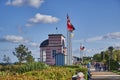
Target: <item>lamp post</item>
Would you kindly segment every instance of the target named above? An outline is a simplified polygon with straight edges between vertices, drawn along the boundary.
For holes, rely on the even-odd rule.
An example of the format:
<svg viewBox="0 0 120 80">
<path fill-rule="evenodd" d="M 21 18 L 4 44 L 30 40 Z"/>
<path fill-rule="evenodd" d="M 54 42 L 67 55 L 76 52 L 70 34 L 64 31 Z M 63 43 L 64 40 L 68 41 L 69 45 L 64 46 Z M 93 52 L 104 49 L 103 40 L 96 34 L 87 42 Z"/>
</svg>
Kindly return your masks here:
<svg viewBox="0 0 120 80">
<path fill-rule="evenodd" d="M 110 70 L 110 53 L 109 55 L 109 72 Z"/>
<path fill-rule="evenodd" d="M 111 69 L 110 64 L 111 66 L 111 61 L 110 61 L 112 58 L 112 51 L 108 51 L 109 53 L 109 67 L 108 67 L 110 72 Z"/>
<path fill-rule="evenodd" d="M 109 72 L 110 70 L 110 60 L 113 59 L 113 54 L 112 56 L 114 48 L 111 46 L 108 48 L 109 56 Z"/>
</svg>

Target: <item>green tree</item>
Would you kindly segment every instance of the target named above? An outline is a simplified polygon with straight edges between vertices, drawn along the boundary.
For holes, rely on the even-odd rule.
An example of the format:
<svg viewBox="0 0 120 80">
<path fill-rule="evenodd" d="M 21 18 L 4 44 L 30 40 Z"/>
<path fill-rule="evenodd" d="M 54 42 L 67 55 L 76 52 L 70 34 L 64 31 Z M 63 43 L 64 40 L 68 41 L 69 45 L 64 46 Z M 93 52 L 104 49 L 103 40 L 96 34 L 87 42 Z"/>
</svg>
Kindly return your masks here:
<svg viewBox="0 0 120 80">
<path fill-rule="evenodd" d="M 111 46 L 109 47 L 108 48 L 109 56 L 109 60 L 107 61 L 108 65 L 109 71 L 112 70 L 113 67 L 110 66 L 115 64 L 112 63 L 113 59 L 113 52 L 114 48 Z"/>
<path fill-rule="evenodd" d="M 101 60 L 104 60 L 104 51 L 102 51 L 101 54 Z"/>
<path fill-rule="evenodd" d="M 117 56 L 117 61 L 120 62 L 120 53 L 118 53 Z"/>
<path fill-rule="evenodd" d="M 105 60 L 109 60 L 109 51 L 105 51 L 104 54 L 105 54 L 104 58 Z"/>
<path fill-rule="evenodd" d="M 3 61 L 8 64 L 10 63 L 10 57 L 5 55 L 3 57 Z"/>
<path fill-rule="evenodd" d="M 28 50 L 28 48 L 27 49 L 25 45 L 23 45 L 23 44 L 19 45 L 17 48 L 15 48 L 15 52 L 13 52 L 13 55 L 15 55 L 18 58 L 19 63 L 22 63 L 23 61 L 26 61 L 26 59 L 28 59 L 28 56 L 30 56 L 31 55 L 31 51 Z M 33 57 L 30 57 L 33 58 Z M 28 61 L 28 60 L 27 61 Z"/>
<path fill-rule="evenodd" d="M 108 46 L 108 50 L 110 53 L 110 58 L 114 59 L 113 58 L 113 51 L 114 49 L 111 45 L 109 48 Z"/>
<path fill-rule="evenodd" d="M 115 50 L 114 53 L 114 60 L 115 60 L 119 62 L 120 62 L 120 50 Z"/>
<path fill-rule="evenodd" d="M 93 60 L 99 62 L 101 61 L 101 54 L 96 54 L 93 56 Z"/>
<path fill-rule="evenodd" d="M 120 61 L 120 50 L 115 50 L 114 47 L 110 46 L 110 48 L 109 46 L 107 50 L 100 53 L 94 55 L 93 58 L 95 61 L 102 61 L 102 62 L 107 64 L 109 70 L 113 70 L 117 69 L 119 65 L 118 64 Z M 99 59 L 101 58 L 102 60 Z M 99 56 L 99 54 L 100 54 L 100 55 Z M 101 54 L 101 57 L 100 56 Z M 103 60 L 103 58 L 104 58 L 104 59 Z"/>
<path fill-rule="evenodd" d="M 34 59 L 32 55 L 28 55 L 26 58 L 26 60 L 28 63 L 33 62 L 34 62 Z"/>
</svg>

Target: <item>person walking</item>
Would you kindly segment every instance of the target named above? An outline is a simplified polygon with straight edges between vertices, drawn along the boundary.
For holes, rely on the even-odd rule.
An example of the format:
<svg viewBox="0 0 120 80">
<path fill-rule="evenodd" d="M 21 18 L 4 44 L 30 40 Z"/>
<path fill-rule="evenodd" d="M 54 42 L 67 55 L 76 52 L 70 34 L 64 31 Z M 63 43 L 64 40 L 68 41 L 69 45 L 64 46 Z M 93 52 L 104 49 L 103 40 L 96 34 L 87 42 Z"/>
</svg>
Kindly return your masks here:
<svg viewBox="0 0 120 80">
<path fill-rule="evenodd" d="M 75 74 L 72 78 L 72 80 L 85 80 L 84 75 L 82 72 L 78 72 L 76 76 Z"/>
<path fill-rule="evenodd" d="M 77 73 L 77 80 L 85 80 L 84 75 L 82 72 L 78 72 L 80 73 Z"/>
</svg>

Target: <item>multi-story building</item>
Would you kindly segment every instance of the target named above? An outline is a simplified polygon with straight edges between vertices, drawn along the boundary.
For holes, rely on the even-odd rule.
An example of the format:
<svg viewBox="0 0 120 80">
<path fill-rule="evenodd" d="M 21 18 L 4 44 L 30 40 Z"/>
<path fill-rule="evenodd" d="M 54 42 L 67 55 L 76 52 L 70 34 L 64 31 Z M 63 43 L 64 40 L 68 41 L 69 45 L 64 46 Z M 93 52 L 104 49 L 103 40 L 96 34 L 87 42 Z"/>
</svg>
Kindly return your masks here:
<svg viewBox="0 0 120 80">
<path fill-rule="evenodd" d="M 40 45 L 40 60 L 41 62 L 45 62 L 46 64 L 53 65 L 65 65 L 66 63 L 66 52 L 65 41 L 65 37 L 61 34 L 49 34 L 48 37 L 48 39 L 43 41 Z"/>
</svg>

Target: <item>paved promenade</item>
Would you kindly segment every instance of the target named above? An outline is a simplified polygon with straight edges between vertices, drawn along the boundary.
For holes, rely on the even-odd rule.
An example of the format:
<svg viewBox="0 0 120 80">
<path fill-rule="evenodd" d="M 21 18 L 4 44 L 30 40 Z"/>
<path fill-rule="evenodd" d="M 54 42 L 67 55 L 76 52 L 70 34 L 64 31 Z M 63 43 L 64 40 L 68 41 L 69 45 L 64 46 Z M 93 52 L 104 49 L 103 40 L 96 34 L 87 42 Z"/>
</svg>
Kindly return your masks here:
<svg viewBox="0 0 120 80">
<path fill-rule="evenodd" d="M 116 73 L 108 72 L 100 72 L 92 71 L 93 76 L 92 74 L 92 80 L 120 80 L 120 75 L 114 74 Z"/>
</svg>

